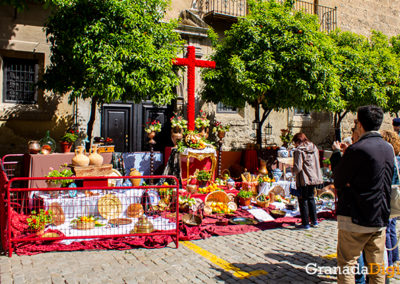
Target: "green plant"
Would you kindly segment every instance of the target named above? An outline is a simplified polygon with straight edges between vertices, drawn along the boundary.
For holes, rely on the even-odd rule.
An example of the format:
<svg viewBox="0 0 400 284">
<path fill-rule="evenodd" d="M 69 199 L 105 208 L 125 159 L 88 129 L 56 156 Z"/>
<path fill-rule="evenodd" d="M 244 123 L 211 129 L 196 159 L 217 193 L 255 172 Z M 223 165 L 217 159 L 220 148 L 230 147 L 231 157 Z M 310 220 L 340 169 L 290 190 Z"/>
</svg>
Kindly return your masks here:
<svg viewBox="0 0 400 284">
<path fill-rule="evenodd" d="M 195 175 L 198 181 L 207 181 L 211 180 L 212 176 L 212 175 L 211 171 L 203 170 L 196 170 Z"/>
<path fill-rule="evenodd" d="M 205 128 L 210 126 L 210 121 L 207 117 L 207 115 L 204 111 L 200 110 L 200 114 L 195 120 L 195 125 L 197 129 Z"/>
<path fill-rule="evenodd" d="M 170 119 L 171 123 L 171 127 L 174 128 L 179 128 L 185 130 L 187 129 L 187 120 L 186 120 L 180 115 L 179 117 L 177 113 L 174 113 L 174 116 Z"/>
<path fill-rule="evenodd" d="M 154 131 L 155 132 L 160 132 L 161 130 L 161 123 L 159 121 L 155 120 L 151 122 L 146 122 L 145 129 L 144 129 L 146 133 L 150 133 Z"/>
<path fill-rule="evenodd" d="M 253 193 L 249 191 L 242 190 L 241 189 L 237 195 L 237 197 L 240 197 L 245 199 L 250 198 L 253 196 Z"/>
<path fill-rule="evenodd" d="M 281 140 L 284 145 L 287 145 L 291 143 L 293 138 L 293 134 L 291 133 L 291 129 L 281 129 L 281 133 L 280 138 Z"/>
<path fill-rule="evenodd" d="M 262 194 L 258 196 L 257 199 L 258 201 L 265 202 L 270 200 L 270 197 L 265 195 L 266 194 Z"/>
<path fill-rule="evenodd" d="M 53 169 L 52 167 L 48 168 L 50 169 L 50 172 L 44 177 L 69 177 L 73 176 L 73 172 L 69 169 L 63 168 L 67 166 L 65 163 L 64 165 L 60 166 L 59 170 Z M 68 185 L 70 183 L 74 181 L 69 179 L 64 179 L 62 180 L 47 180 L 47 182 L 51 182 L 57 184 L 61 184 L 62 187 L 64 187 Z"/>
<path fill-rule="evenodd" d="M 30 229 L 36 230 L 39 231 L 44 229 L 46 225 L 51 223 L 53 219 L 53 214 L 51 210 L 46 210 L 40 209 L 38 213 L 37 212 L 33 210 L 30 215 L 27 219 L 27 223 Z"/>
<path fill-rule="evenodd" d="M 322 162 L 323 164 L 327 166 L 331 164 L 330 159 L 328 158 L 324 158 Z"/>
<path fill-rule="evenodd" d="M 78 137 L 78 134 L 73 130 L 68 131 L 70 132 L 65 133 L 65 134 L 61 139 L 62 142 L 67 142 L 72 143 L 76 141 Z"/>
<path fill-rule="evenodd" d="M 213 133 L 220 132 L 228 132 L 230 128 L 230 125 L 225 125 L 225 126 L 220 122 L 216 121 L 215 126 L 214 126 L 212 131 Z"/>
</svg>

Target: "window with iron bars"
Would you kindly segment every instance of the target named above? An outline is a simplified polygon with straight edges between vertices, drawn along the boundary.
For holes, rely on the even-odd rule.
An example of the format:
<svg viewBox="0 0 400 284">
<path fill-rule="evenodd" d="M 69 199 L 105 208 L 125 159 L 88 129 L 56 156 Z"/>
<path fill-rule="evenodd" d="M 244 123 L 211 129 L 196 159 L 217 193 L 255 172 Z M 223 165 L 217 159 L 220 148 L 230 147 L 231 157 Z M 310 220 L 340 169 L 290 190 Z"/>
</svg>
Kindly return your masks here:
<svg viewBox="0 0 400 284">
<path fill-rule="evenodd" d="M 11 58 L 3 57 L 3 102 L 21 103 L 28 104 L 32 104 L 36 103 L 37 99 L 37 90 L 35 84 L 37 82 L 38 74 L 38 60 Z"/>
<path fill-rule="evenodd" d="M 219 102 L 217 105 L 217 113 L 237 113 L 237 109 L 236 107 L 232 107 L 224 105 L 223 103 Z"/>
</svg>

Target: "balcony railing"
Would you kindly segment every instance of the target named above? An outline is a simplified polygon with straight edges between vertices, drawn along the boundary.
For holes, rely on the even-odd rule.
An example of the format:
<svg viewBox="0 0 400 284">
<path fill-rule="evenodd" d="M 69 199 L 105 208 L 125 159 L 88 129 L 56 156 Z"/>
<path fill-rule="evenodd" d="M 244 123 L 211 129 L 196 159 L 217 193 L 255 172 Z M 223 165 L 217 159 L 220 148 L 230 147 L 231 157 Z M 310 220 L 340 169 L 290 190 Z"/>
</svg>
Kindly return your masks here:
<svg viewBox="0 0 400 284">
<path fill-rule="evenodd" d="M 200 9 L 204 14 L 203 18 L 213 17 L 225 19 L 237 19 L 235 18 L 246 16 L 247 12 L 247 0 L 202 0 L 200 5 L 201 5 Z"/>
<path fill-rule="evenodd" d="M 296 0 L 293 8 L 297 11 L 303 11 L 304 13 L 317 15 L 319 20 L 320 26 L 320 30 L 323 31 L 329 32 L 337 28 L 337 7 L 333 8 L 321 5 L 314 4 L 313 2 L 309 2 L 300 0 Z M 283 0 L 279 0 L 279 2 L 283 3 Z"/>
<path fill-rule="evenodd" d="M 246 16 L 247 12 L 247 0 L 200 0 L 199 3 L 200 5 L 199 10 L 203 12 L 203 17 L 206 19 L 210 17 L 214 17 L 224 19 L 236 19 L 237 17 L 241 17 Z M 329 32 L 337 28 L 337 7 L 333 8 L 325 6 L 314 4 L 313 2 L 309 2 L 300 0 L 296 0 L 294 4 L 294 9 L 298 11 L 302 11 L 308 14 L 317 14 L 320 24 L 321 31 Z M 279 0 L 277 1 L 283 3 L 285 0 Z"/>
</svg>

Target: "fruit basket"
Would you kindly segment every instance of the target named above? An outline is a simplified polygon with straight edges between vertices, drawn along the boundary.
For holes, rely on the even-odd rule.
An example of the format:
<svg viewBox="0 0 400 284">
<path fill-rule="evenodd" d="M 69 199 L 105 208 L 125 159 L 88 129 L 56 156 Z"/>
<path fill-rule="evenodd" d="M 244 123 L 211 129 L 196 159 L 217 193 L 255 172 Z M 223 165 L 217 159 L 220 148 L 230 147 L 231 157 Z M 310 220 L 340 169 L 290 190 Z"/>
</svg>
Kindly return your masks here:
<svg viewBox="0 0 400 284">
<path fill-rule="evenodd" d="M 256 199 L 257 206 L 261 207 L 262 208 L 267 208 L 269 206 L 270 202 L 270 197 L 263 194 L 261 194 L 257 196 Z"/>
</svg>

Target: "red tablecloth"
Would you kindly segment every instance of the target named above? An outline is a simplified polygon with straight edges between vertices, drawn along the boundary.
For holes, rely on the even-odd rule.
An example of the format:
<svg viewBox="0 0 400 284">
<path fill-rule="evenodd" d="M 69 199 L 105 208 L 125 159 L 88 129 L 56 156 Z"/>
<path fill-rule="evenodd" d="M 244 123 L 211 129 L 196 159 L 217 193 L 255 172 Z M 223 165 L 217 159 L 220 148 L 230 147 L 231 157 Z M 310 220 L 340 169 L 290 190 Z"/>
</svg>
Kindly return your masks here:
<svg viewBox="0 0 400 284">
<path fill-rule="evenodd" d="M 131 249 L 136 247 L 153 248 L 159 248 L 164 247 L 173 241 L 172 236 L 163 235 L 159 236 L 121 237 L 109 239 L 101 239 L 85 240 L 68 244 L 64 244 L 59 241 L 49 241 L 23 242 L 15 244 L 15 252 L 20 255 L 31 255 L 49 251 L 71 251 L 84 250 L 115 249 L 122 250 Z M 192 227 L 180 223 L 180 240 L 189 240 L 204 239 L 213 236 L 231 235 L 290 226 L 300 221 L 300 218 L 288 217 L 280 218 L 273 221 L 261 222 L 255 225 L 233 225 L 219 226 L 215 224 L 220 218 L 214 215 L 204 217 L 201 225 Z M 14 237 L 23 236 L 27 226 L 26 220 L 27 216 L 12 211 L 11 231 Z M 250 213 L 245 210 L 238 209 L 234 217 L 252 217 Z M 319 218 L 335 218 L 332 212 L 324 212 L 318 215 Z M 46 232 L 56 232 L 62 235 L 62 233 L 56 230 L 46 230 Z"/>
</svg>

